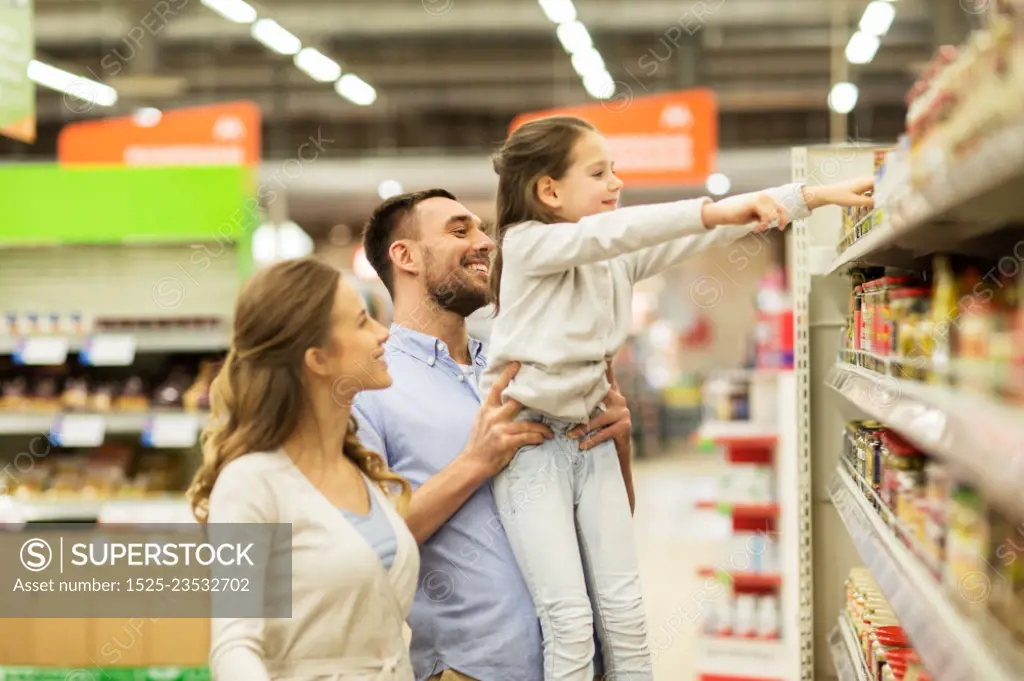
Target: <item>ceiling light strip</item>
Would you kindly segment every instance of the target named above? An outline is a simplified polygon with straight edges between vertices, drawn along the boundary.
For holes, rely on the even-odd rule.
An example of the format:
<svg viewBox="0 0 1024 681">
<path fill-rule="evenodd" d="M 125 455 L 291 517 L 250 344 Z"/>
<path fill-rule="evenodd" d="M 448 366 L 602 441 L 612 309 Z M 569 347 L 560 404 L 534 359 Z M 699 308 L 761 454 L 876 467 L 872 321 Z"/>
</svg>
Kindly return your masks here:
<svg viewBox="0 0 1024 681">
<path fill-rule="evenodd" d="M 303 46 L 301 40 L 273 19 L 259 18 L 257 10 L 244 0 L 200 0 L 203 4 L 229 21 L 242 24 L 251 24 L 251 37 L 268 49 L 280 55 L 291 56 L 296 67 L 318 83 L 334 83 L 334 89 L 340 96 L 357 105 L 368 106 L 376 102 L 377 94 L 373 87 L 354 74 L 344 73 L 340 65 L 332 59 L 315 48 Z M 545 0 L 545 2 L 568 2 L 571 8 L 571 0 Z"/>
<path fill-rule="evenodd" d="M 581 79 L 589 95 L 597 99 L 608 99 L 614 95 L 615 84 L 585 25 L 577 17 L 577 12 L 572 0 L 538 0 L 539 5 L 549 20 L 556 25 L 556 35 L 563 48 L 570 57 L 575 71 Z"/>
</svg>

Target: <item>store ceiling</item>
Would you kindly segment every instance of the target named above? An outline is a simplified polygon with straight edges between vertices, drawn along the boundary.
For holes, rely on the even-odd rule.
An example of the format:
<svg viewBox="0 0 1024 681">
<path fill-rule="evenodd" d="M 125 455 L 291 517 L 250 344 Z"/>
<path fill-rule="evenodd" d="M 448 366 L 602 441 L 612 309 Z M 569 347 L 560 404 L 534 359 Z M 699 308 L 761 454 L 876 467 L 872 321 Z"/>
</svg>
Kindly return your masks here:
<svg viewBox="0 0 1024 681">
<path fill-rule="evenodd" d="M 371 107 L 354 106 L 294 67 L 290 57 L 276 55 L 252 39 L 247 25 L 232 23 L 196 0 L 37 0 L 37 47 L 40 58 L 83 75 L 93 74 L 119 89 L 120 103 L 111 113 L 123 113 L 139 106 L 170 107 L 245 97 L 261 104 L 267 124 L 267 156 L 282 155 L 314 125 L 328 125 L 346 154 L 392 149 L 480 149 L 500 140 L 511 117 L 522 111 L 585 101 L 589 98 L 537 0 L 263 0 L 256 8 L 372 85 L 380 96 Z M 636 95 L 698 85 L 715 88 L 722 113 L 721 136 L 723 147 L 821 141 L 827 132 L 826 97 L 830 83 L 830 22 L 835 5 L 827 0 L 575 0 L 579 18 L 588 28 L 613 78 Z M 932 54 L 937 31 L 929 3 L 956 5 L 945 0 L 900 0 L 895 22 L 873 62 L 855 72 L 862 91 L 861 136 L 894 135 L 913 68 Z M 40 153 L 51 153 L 56 128 L 75 116 L 56 93 L 39 93 Z M 863 12 L 867 0 L 847 0 L 843 45 Z"/>
<path fill-rule="evenodd" d="M 346 161 L 368 156 L 482 156 L 503 139 L 510 119 L 523 111 L 591 101 L 537 0 L 266 0 L 249 3 L 298 37 L 304 45 L 315 47 L 376 88 L 378 98 L 371 106 L 357 106 L 341 98 L 328 83 L 318 83 L 295 67 L 291 57 L 275 54 L 251 38 L 249 26 L 230 22 L 197 0 L 36 0 L 37 58 L 75 73 L 101 80 L 118 89 L 119 104 L 81 114 L 70 111 L 62 95 L 40 88 L 38 98 L 39 140 L 30 146 L 0 139 L 0 153 L 11 160 L 53 158 L 57 133 L 66 122 L 97 115 L 124 115 L 143 107 L 168 108 L 236 99 L 254 100 L 264 112 L 264 158 L 284 160 L 313 133 L 334 140 L 324 155 Z M 723 150 L 775 147 L 826 141 L 830 127 L 827 106 L 833 43 L 844 45 L 868 3 L 863 0 L 732 0 L 574 0 L 579 19 L 586 25 L 617 87 L 638 95 L 695 86 L 713 87 L 720 106 L 719 137 Z M 952 0 L 899 0 L 894 23 L 873 62 L 850 73 L 861 89 L 860 103 L 851 120 L 851 134 L 862 140 L 891 140 L 903 129 L 904 95 L 921 65 L 944 35 L 959 31 L 963 14 Z M 830 27 L 834 12 L 846 22 L 837 37 Z"/>
</svg>

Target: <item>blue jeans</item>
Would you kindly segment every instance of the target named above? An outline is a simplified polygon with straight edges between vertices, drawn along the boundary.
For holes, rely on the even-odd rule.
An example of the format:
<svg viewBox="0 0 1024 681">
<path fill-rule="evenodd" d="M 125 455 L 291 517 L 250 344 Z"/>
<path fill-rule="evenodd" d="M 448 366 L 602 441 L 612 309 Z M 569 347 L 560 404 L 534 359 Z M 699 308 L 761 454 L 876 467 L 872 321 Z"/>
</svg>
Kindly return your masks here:
<svg viewBox="0 0 1024 681">
<path fill-rule="evenodd" d="M 652 664 L 629 505 L 614 444 L 608 441 L 584 453 L 566 434 L 573 425 L 525 409 L 518 418 L 545 422 L 555 435 L 541 445 L 520 449 L 507 469 L 494 479 L 494 497 L 515 558 L 534 599 L 543 632 L 545 681 L 592 681 L 594 676 L 594 625 L 602 645 L 605 681 L 652 681 Z"/>
</svg>

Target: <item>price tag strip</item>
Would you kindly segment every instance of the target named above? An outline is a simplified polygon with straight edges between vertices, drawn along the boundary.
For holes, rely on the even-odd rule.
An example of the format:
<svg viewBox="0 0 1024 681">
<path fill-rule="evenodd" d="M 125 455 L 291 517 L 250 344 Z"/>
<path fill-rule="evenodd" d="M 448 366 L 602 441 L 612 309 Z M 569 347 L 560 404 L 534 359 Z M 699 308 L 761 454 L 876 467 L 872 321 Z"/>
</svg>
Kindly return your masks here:
<svg viewBox="0 0 1024 681">
<path fill-rule="evenodd" d="M 196 414 L 169 413 L 167 414 L 154 414 L 150 419 L 142 435 L 142 443 L 146 446 L 156 448 L 189 448 L 195 445 L 198 440 L 200 421 Z"/>
<path fill-rule="evenodd" d="M 100 415 L 86 414 L 77 415 L 73 414 L 66 414 L 57 417 L 51 426 L 49 437 L 52 444 L 61 447 L 98 447 L 104 442 L 106 431 L 106 422 L 104 416 Z"/>
<path fill-rule="evenodd" d="M 30 366 L 46 366 L 63 365 L 67 359 L 69 348 L 69 341 L 66 337 L 54 336 L 34 336 L 21 339 L 16 345 L 13 357 L 15 364 Z"/>
<path fill-rule="evenodd" d="M 135 335 L 121 335 L 104 334 L 94 336 L 87 340 L 79 355 L 80 362 L 89 366 L 129 366 L 134 362 L 136 351 L 137 341 Z"/>
</svg>

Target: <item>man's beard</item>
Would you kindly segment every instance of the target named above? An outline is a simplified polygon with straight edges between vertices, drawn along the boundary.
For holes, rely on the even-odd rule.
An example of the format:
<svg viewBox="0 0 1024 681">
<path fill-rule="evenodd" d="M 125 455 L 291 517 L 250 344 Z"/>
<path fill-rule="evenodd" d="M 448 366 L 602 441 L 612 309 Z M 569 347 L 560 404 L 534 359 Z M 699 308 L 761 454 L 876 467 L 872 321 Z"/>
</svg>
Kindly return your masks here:
<svg viewBox="0 0 1024 681">
<path fill-rule="evenodd" d="M 465 270 L 449 273 L 446 277 L 435 276 L 436 268 L 432 264 L 427 270 L 427 291 L 429 296 L 440 309 L 452 312 L 464 318 L 469 316 L 490 303 L 490 293 L 488 288 L 474 285 L 466 279 L 470 276 Z"/>
</svg>

